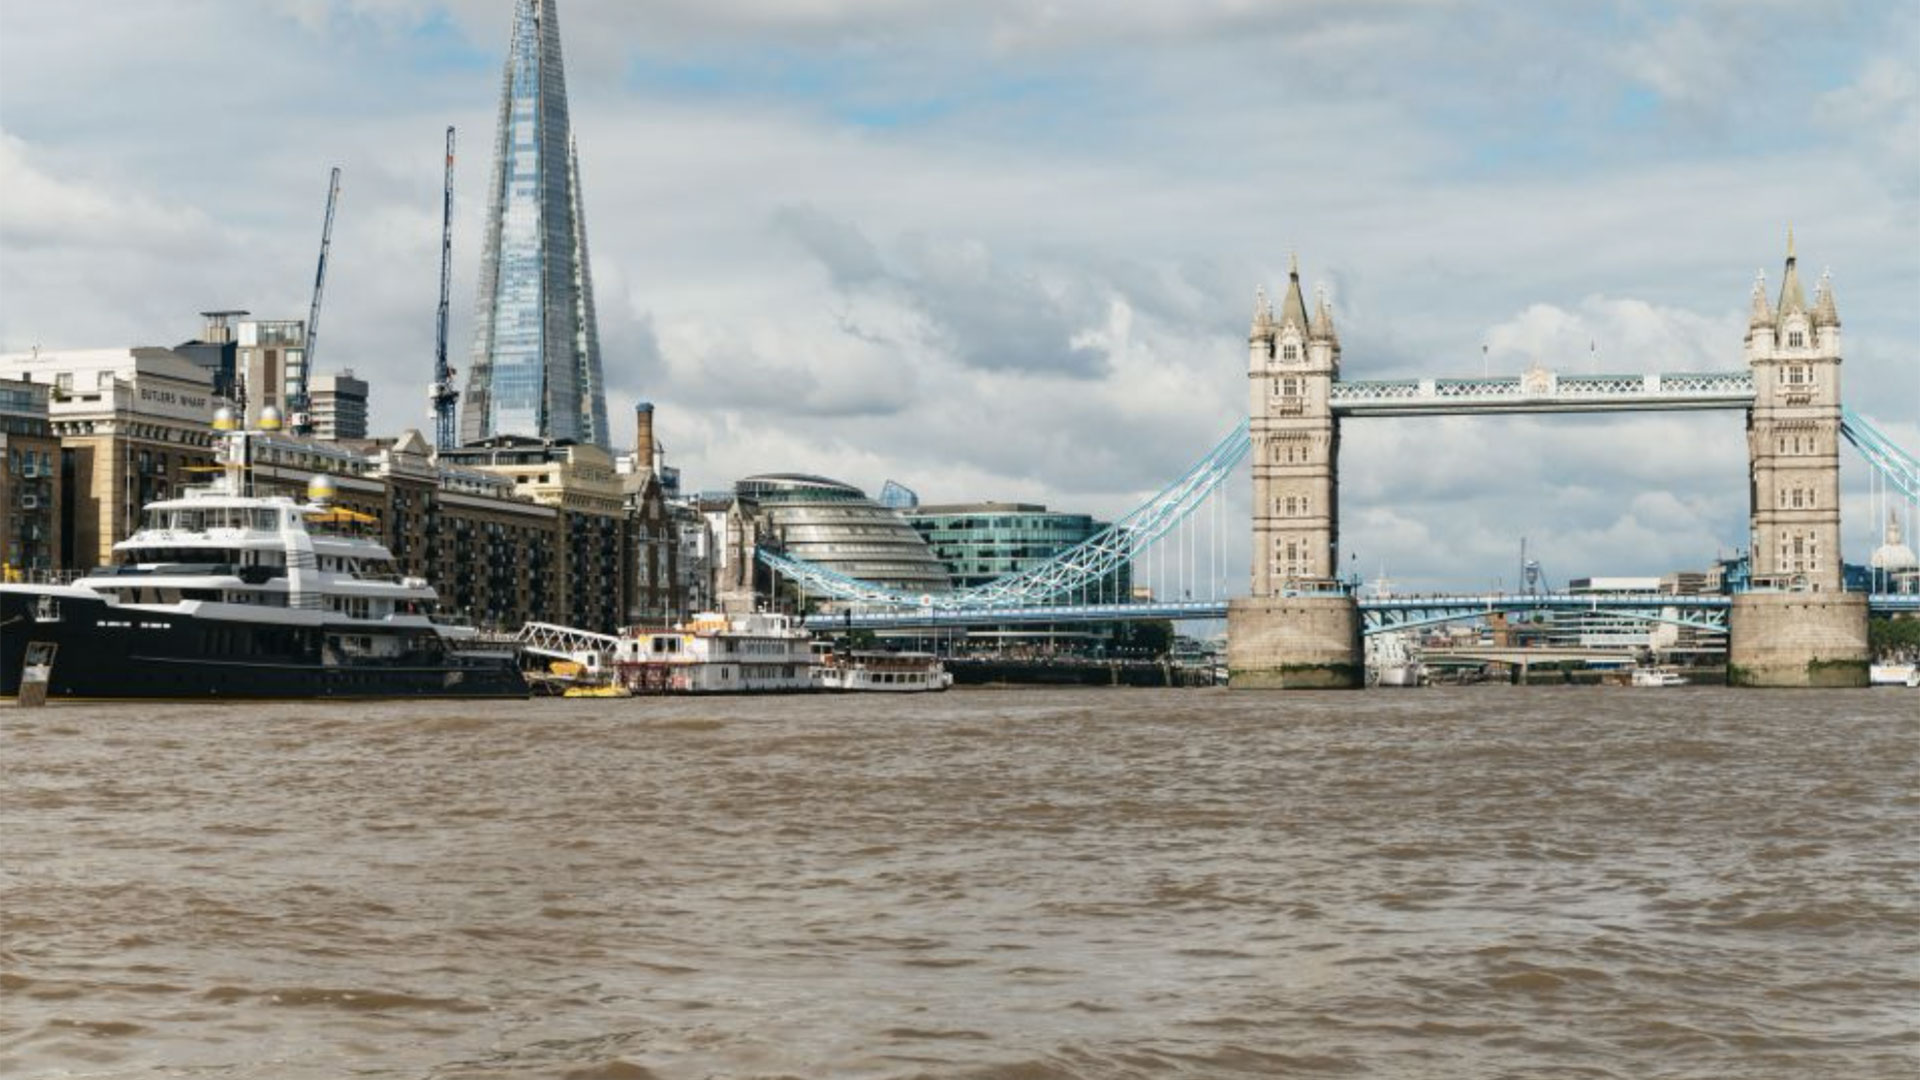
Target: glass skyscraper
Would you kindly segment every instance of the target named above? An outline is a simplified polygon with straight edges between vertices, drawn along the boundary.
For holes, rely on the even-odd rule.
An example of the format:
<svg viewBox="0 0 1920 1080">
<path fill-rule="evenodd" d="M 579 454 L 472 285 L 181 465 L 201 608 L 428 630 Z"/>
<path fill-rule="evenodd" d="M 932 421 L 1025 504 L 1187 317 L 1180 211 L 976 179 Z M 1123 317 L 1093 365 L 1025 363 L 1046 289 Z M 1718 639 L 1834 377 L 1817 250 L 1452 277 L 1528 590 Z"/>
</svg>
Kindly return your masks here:
<svg viewBox="0 0 1920 1080">
<path fill-rule="evenodd" d="M 500 435 L 521 435 L 596 444 L 610 450 L 607 414 L 575 148 L 570 129 L 555 0 L 518 0 L 510 48 L 504 73 L 476 309 L 475 336 L 462 403 L 461 441 L 468 443 Z"/>
</svg>

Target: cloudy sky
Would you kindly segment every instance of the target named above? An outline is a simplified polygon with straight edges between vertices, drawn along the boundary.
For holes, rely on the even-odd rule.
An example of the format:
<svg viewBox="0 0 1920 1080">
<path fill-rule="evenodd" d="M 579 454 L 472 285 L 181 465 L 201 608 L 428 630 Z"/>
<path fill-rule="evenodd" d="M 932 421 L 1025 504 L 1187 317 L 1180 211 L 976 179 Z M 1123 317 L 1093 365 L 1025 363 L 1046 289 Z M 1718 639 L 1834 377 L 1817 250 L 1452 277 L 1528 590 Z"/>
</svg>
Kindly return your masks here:
<svg viewBox="0 0 1920 1080">
<path fill-rule="evenodd" d="M 1520 3 L 1473 0 L 967 0 L 560 0 L 615 437 L 630 440 L 634 400 L 654 400 L 669 456 L 696 488 L 771 469 L 827 473 L 873 490 L 894 477 L 933 501 L 1020 499 L 1115 515 L 1174 478 L 1245 413 L 1245 334 L 1256 286 L 1281 287 L 1290 252 L 1335 303 L 1349 379 L 1519 371 L 1533 362 L 1568 372 L 1736 368 L 1754 273 L 1777 283 L 1789 224 L 1811 275 L 1831 267 L 1846 336 L 1845 396 L 1909 446 L 1920 446 L 1920 2 L 1729 0 Z M 237 306 L 263 317 L 305 317 L 330 165 L 345 169 L 317 362 L 370 380 L 375 428 L 425 427 L 437 294 L 442 130 L 459 127 L 453 342 L 464 368 L 495 108 L 512 0 L 0 0 L 0 350 L 177 343 L 198 333 L 198 310 Z M 1551 578 L 1696 567 L 1744 542 L 1746 495 L 1740 415 L 1709 414 L 1355 421 L 1346 427 L 1341 511 L 1350 566 L 1417 588 L 1510 584 L 1523 535 Z M 1848 557 L 1860 561 L 1872 544 L 1867 470 L 1846 451 Z M 1241 568 L 1247 544 L 1236 529 L 1228 561 Z"/>
</svg>

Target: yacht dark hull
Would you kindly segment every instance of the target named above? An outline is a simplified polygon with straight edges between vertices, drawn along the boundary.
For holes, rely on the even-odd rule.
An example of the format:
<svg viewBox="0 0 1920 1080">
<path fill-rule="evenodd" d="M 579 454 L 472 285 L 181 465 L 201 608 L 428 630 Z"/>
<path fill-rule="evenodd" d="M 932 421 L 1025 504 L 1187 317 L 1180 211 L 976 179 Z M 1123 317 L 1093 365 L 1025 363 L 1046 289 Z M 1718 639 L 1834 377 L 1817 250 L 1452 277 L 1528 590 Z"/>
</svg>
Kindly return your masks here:
<svg viewBox="0 0 1920 1080">
<path fill-rule="evenodd" d="M 393 659 L 359 659 L 341 656 L 322 628 L 209 618 L 110 605 L 101 599 L 0 589 L 0 697 L 17 695 L 29 646 L 55 646 L 47 688 L 49 698 L 119 699 L 524 698 L 530 693 L 512 655 L 417 649 Z"/>
</svg>

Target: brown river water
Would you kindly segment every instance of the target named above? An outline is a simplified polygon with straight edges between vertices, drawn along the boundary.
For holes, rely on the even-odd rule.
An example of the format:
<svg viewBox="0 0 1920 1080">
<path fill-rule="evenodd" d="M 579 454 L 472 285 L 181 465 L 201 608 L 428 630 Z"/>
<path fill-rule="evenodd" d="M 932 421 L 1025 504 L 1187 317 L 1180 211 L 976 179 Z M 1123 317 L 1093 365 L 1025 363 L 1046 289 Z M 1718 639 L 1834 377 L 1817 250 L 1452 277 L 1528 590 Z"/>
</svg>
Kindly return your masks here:
<svg viewBox="0 0 1920 1080">
<path fill-rule="evenodd" d="M 1472 687 L 1320 696 L 1141 690 L 960 690 L 937 696 L 456 703 L 84 706 L 0 710 L 0 1076 L 16 1077 L 547 1078 L 870 1077 L 984 1078 L 1271 1077 L 1863 1078 L 1920 1076 L 1920 694 L 1896 690 L 1815 692 Z"/>
</svg>

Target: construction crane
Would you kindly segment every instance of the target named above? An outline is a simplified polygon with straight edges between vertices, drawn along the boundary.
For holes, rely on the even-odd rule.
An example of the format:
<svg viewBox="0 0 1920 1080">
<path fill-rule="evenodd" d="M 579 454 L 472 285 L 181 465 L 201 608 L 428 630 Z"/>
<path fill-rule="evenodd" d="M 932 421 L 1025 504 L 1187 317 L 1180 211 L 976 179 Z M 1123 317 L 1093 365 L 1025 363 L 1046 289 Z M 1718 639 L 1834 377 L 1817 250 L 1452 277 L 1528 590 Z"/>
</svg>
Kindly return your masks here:
<svg viewBox="0 0 1920 1080">
<path fill-rule="evenodd" d="M 334 166 L 331 171 L 325 218 L 309 318 L 306 325 L 305 353 L 302 364 L 296 369 L 289 365 L 286 392 L 291 430 L 303 436 L 312 432 L 308 391 L 316 357 L 319 320 L 331 235 L 340 187 L 341 168 Z"/>
<path fill-rule="evenodd" d="M 437 346 L 433 380 L 430 387 L 430 398 L 434 412 L 435 449 L 443 451 L 456 447 L 455 407 L 459 392 L 454 385 L 455 372 L 447 359 L 450 282 L 451 223 L 455 153 L 455 127 L 449 126 L 446 131 L 445 162 L 443 193 L 443 227 L 439 301 L 437 319 Z"/>
</svg>

